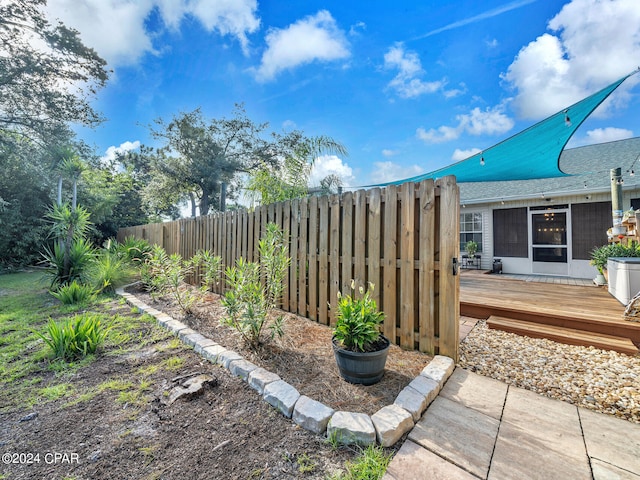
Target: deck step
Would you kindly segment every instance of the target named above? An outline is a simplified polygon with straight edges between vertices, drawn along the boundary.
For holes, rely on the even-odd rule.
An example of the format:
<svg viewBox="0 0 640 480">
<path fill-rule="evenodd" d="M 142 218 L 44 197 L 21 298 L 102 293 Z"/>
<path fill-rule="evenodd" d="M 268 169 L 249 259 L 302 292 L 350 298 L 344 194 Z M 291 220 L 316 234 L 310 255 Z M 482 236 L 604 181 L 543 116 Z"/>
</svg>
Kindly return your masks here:
<svg viewBox="0 0 640 480">
<path fill-rule="evenodd" d="M 636 355 L 640 352 L 633 342 L 628 338 L 556 326 L 537 323 L 492 315 L 487 320 L 487 324 L 489 328 L 496 329 L 508 332 L 535 338 L 544 338 L 565 344 L 583 346 L 591 346 L 606 350 L 612 350 L 630 355 Z"/>
</svg>

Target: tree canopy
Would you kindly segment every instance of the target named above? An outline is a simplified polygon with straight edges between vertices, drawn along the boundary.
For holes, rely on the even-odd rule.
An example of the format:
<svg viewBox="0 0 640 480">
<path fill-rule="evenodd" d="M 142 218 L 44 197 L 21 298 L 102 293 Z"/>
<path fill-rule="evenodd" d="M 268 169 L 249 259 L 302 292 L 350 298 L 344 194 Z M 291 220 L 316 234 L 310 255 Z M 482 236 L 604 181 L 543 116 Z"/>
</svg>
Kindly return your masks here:
<svg viewBox="0 0 640 480">
<path fill-rule="evenodd" d="M 257 193 L 263 203 L 301 196 L 308 192 L 307 182 L 314 157 L 327 152 L 345 154 L 347 149 L 329 137 L 306 137 L 300 130 L 286 133 L 267 132 L 268 123 L 256 123 L 248 118 L 242 105 L 236 105 L 233 118 L 205 120 L 200 109 L 176 115 L 168 122 L 159 118 L 151 128 L 152 135 L 164 144 L 151 155 L 148 148 L 140 150 L 147 154 L 147 159 L 137 157 L 138 167 L 148 168 L 149 180 L 146 196 L 159 207 L 166 208 L 172 202 L 191 201 L 193 216 L 197 205 L 201 214 L 205 215 L 219 206 L 222 184 L 230 185 L 231 198 L 240 186 L 242 174 L 248 174 L 251 180 L 244 187 Z"/>
<path fill-rule="evenodd" d="M 63 126 L 74 123 L 92 126 L 100 122 L 102 118 L 87 102 L 106 83 L 108 76 L 105 61 L 93 50 L 82 43 L 77 32 L 60 23 L 53 25 L 47 20 L 44 11 L 46 0 L 8 0 L 0 3 L 0 142 L 13 141 L 18 135 L 43 144 Z"/>
</svg>

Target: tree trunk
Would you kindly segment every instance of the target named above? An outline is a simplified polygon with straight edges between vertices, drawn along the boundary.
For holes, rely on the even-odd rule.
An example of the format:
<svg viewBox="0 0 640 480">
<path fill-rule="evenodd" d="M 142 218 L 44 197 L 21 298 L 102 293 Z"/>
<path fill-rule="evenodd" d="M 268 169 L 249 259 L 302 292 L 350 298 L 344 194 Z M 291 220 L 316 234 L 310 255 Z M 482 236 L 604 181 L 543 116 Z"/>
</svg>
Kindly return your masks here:
<svg viewBox="0 0 640 480">
<path fill-rule="evenodd" d="M 191 204 L 191 217 L 195 218 L 196 216 L 196 202 L 195 197 L 193 193 L 189 193 L 190 200 Z"/>
<path fill-rule="evenodd" d="M 73 178 L 73 184 L 72 203 L 72 211 L 75 212 L 77 205 L 77 178 Z"/>
<path fill-rule="evenodd" d="M 202 196 L 200 200 L 200 215 L 207 215 L 209 212 L 209 195 L 207 191 L 203 189 Z"/>
<path fill-rule="evenodd" d="M 62 195 L 63 179 L 61 174 L 58 179 L 57 198 L 57 204 L 58 206 L 62 205 Z"/>
</svg>

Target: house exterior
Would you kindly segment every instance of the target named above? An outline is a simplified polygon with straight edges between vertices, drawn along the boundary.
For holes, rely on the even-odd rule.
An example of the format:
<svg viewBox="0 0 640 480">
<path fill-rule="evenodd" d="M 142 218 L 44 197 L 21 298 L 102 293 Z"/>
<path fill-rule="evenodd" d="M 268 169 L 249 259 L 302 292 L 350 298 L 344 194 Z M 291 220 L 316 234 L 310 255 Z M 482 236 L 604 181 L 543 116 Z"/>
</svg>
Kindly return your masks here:
<svg viewBox="0 0 640 480">
<path fill-rule="evenodd" d="M 591 250 L 608 242 L 607 231 L 612 225 L 611 182 L 610 169 L 621 168 L 622 174 L 623 209 L 640 209 L 640 137 L 563 150 L 559 162 L 560 169 L 571 176 L 531 180 L 460 183 L 460 248 L 464 255 L 467 240 L 478 242 L 478 256 L 474 266 L 491 270 L 494 259 L 500 259 L 504 273 L 554 275 L 578 278 L 593 278 L 597 272 L 589 263 Z M 462 266 L 469 266 L 463 257 Z"/>
</svg>

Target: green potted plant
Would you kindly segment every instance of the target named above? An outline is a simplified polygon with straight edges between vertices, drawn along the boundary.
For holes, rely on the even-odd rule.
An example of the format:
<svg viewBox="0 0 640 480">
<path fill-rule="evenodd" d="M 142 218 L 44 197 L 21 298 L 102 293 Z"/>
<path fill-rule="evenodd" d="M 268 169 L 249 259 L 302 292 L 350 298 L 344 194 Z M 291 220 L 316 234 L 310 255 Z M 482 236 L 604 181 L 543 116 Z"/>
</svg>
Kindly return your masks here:
<svg viewBox="0 0 640 480">
<path fill-rule="evenodd" d="M 384 313 L 379 311 L 375 301 L 371 297 L 374 286 L 370 283 L 366 293 L 362 287 L 359 288 L 359 298 L 355 297 L 355 281 L 351 282 L 352 295 L 346 295 L 338 294 L 336 321 L 332 340 L 335 357 L 340 374 L 347 382 L 366 385 L 371 385 L 380 381 L 383 376 L 390 343 L 389 339 L 382 335 L 379 327 L 384 319 Z"/>
<path fill-rule="evenodd" d="M 478 250 L 478 243 L 472 240 L 469 240 L 466 244 L 465 248 L 466 252 L 469 257 L 469 258 L 473 259 Z"/>
<path fill-rule="evenodd" d="M 597 268 L 598 273 L 593 282 L 597 285 L 606 285 L 607 281 L 604 275 L 604 271 L 606 270 L 607 261 L 609 256 L 609 245 L 608 245 L 594 249 L 591 253 L 591 257 L 590 264 Z"/>
<path fill-rule="evenodd" d="M 638 244 L 631 240 L 628 244 L 618 243 L 612 243 L 593 249 L 590 255 L 591 257 L 590 264 L 598 269 L 598 275 L 594 281 L 597 285 L 602 285 L 606 284 L 607 278 L 607 265 L 609 257 L 640 257 L 640 252 Z M 604 278 L 604 282 L 599 284 L 603 279 Z M 599 278 L 601 274 L 603 278 Z"/>
</svg>

